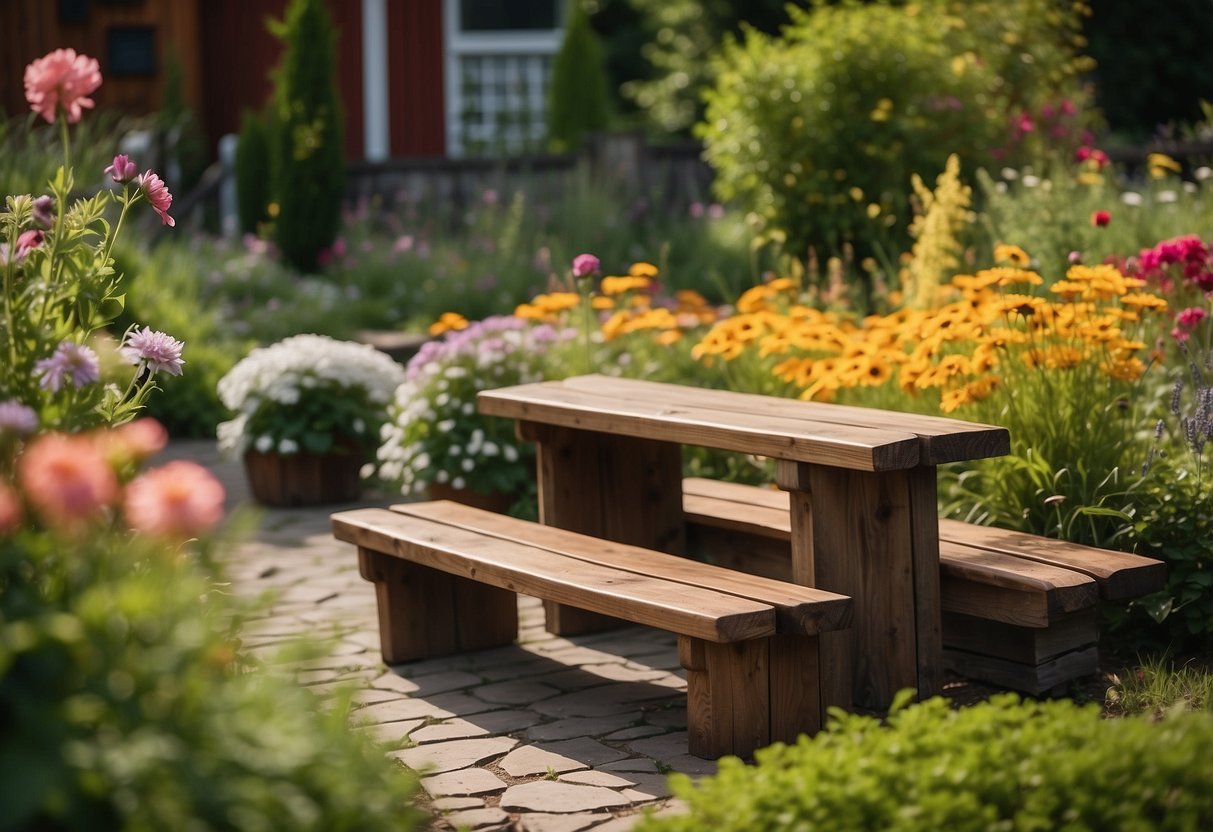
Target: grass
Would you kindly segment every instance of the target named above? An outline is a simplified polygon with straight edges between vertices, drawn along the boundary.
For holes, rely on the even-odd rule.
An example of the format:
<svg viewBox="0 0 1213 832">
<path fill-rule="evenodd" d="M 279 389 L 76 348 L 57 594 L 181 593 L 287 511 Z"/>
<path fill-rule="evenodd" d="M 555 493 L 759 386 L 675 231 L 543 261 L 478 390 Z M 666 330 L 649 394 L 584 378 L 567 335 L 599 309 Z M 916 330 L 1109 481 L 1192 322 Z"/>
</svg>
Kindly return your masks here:
<svg viewBox="0 0 1213 832">
<path fill-rule="evenodd" d="M 1161 717 L 1173 710 L 1213 710 L 1213 668 L 1206 661 L 1192 660 L 1176 667 L 1172 658 L 1164 656 L 1144 659 L 1137 668 L 1126 671 L 1108 691 L 1105 706 L 1106 712 L 1113 716 L 1145 714 Z"/>
</svg>

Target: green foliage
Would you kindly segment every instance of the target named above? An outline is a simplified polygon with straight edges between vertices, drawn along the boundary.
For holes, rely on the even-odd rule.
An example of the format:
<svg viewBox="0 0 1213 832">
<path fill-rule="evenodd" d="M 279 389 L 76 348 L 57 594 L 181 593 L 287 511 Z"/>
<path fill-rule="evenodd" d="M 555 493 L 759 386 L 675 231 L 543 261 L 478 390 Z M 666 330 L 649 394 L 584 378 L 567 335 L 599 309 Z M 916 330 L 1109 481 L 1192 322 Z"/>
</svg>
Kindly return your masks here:
<svg viewBox="0 0 1213 832">
<path fill-rule="evenodd" d="M 1135 668 L 1128 670 L 1107 693 L 1106 709 L 1116 715 L 1146 714 L 1160 719 L 1174 709 L 1213 710 L 1213 673 L 1210 668 L 1192 664 L 1186 664 L 1177 668 L 1171 660 L 1154 658 Z"/>
<path fill-rule="evenodd" d="M 346 706 L 322 712 L 312 694 L 285 677 L 250 667 L 235 656 L 234 615 L 247 613 L 226 598 L 207 550 L 170 553 L 142 537 L 110 531 L 67 539 L 28 529 L 0 539 L 0 799 L 1 830 L 297 829 L 302 830 L 401 830 L 419 825 L 419 813 L 410 807 L 416 782 L 348 726 Z"/>
<path fill-rule="evenodd" d="M 695 783 L 677 774 L 670 780 L 675 793 L 689 804 L 688 813 L 644 820 L 637 830 L 860 830 L 1128 830 L 1200 830 L 1213 825 L 1213 757 L 1206 752 L 1213 737 L 1213 713 L 1184 713 L 1156 722 L 1142 718 L 1103 719 L 1097 706 L 1079 707 L 1067 700 L 1036 704 L 1003 694 L 986 703 L 954 711 L 940 698 L 892 713 L 887 727 L 870 717 L 837 713 L 830 727 L 813 739 L 803 738 L 794 746 L 776 745 L 756 753 L 757 765 L 747 767 L 732 757 L 720 761 L 718 774 Z"/>
<path fill-rule="evenodd" d="M 278 31 L 286 46 L 281 65 L 275 73 L 274 108 L 276 127 L 273 145 L 274 196 L 279 207 L 273 236 L 285 259 L 303 272 L 316 271 L 318 254 L 332 244 L 340 226 L 340 208 L 344 177 L 344 158 L 342 116 L 337 92 L 335 35 L 323 0 L 291 0 Z"/>
<path fill-rule="evenodd" d="M 548 139 L 554 150 L 565 151 L 576 149 L 585 133 L 604 129 L 609 124 L 609 94 L 603 61 L 602 47 L 590 23 L 582 0 L 569 0 L 569 15 L 561 48 L 554 58 L 549 92 L 548 115 Z"/>
<path fill-rule="evenodd" d="M 803 257 L 810 246 L 823 253 L 839 252 L 847 241 L 854 244 L 860 257 L 883 252 L 887 261 L 908 246 L 904 230 L 910 213 L 906 192 L 911 173 L 933 181 L 950 153 L 958 153 L 964 171 L 1029 154 L 1039 109 L 1049 102 L 1069 101 L 1068 113 L 1081 98 L 1074 77 L 1081 64 L 1048 33 L 1065 33 L 1073 15 L 1052 9 L 1045 15 L 1046 0 L 1024 0 L 1000 4 L 963 4 L 934 0 L 912 5 L 842 3 L 833 7 L 817 1 L 809 11 L 788 8 L 793 22 L 775 39 L 749 30 L 742 42 L 729 43 L 715 60 L 718 82 L 707 94 L 707 116 L 696 132 L 705 142 L 705 157 L 717 172 L 716 187 L 722 199 L 736 199 L 796 256 Z"/>
<path fill-rule="evenodd" d="M 270 113 L 257 113 L 247 110 L 243 116 L 235 160 L 236 198 L 240 229 L 244 233 L 257 233 L 260 226 L 269 220 L 269 206 L 272 200 L 271 179 L 271 138 L 273 130 L 269 122 Z"/>
<path fill-rule="evenodd" d="M 637 105 L 655 132 L 666 135 L 689 132 L 693 124 L 702 120 L 704 109 L 701 93 L 715 81 L 717 65 L 709 59 L 727 35 L 739 33 L 743 24 L 760 32 L 774 33 L 787 19 L 784 0 L 749 0 L 745 3 L 735 3 L 728 0 L 630 0 L 640 10 L 651 37 L 640 51 L 651 66 L 653 78 L 637 78 L 635 67 L 622 87 L 623 94 Z"/>
<path fill-rule="evenodd" d="M 64 158 L 63 136 L 57 125 L 46 124 L 37 114 L 30 113 L 22 118 L 0 118 L 0 194 L 40 194 L 46 192 Z M 102 171 L 112 160 L 121 138 L 132 127 L 129 120 L 109 111 L 100 111 L 82 120 L 71 128 L 76 140 L 72 149 L 78 187 L 87 190 L 102 184 L 104 177 Z"/>
</svg>

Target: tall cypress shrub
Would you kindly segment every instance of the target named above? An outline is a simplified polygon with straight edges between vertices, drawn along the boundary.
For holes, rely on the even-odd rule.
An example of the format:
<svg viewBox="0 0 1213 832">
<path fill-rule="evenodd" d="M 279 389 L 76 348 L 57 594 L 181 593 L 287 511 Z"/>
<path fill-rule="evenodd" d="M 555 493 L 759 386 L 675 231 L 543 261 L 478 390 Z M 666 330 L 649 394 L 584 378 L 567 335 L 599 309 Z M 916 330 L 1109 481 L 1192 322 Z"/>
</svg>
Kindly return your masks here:
<svg viewBox="0 0 1213 832">
<path fill-rule="evenodd" d="M 273 142 L 275 187 L 273 192 L 279 207 L 275 228 L 275 240 L 287 261 L 303 271 L 316 271 L 318 254 L 333 243 L 339 228 L 344 177 L 342 122 L 336 82 L 335 33 L 322 0 L 291 0 L 283 22 L 275 27 L 285 46 L 282 63 L 275 73 L 274 112 L 277 123 Z"/>
<path fill-rule="evenodd" d="M 241 233 L 256 233 L 259 225 L 268 219 L 269 205 L 272 199 L 271 182 L 271 131 L 269 115 L 246 111 L 243 116 L 235 158 L 236 201 Z"/>
<path fill-rule="evenodd" d="M 548 125 L 549 144 L 556 152 L 574 149 L 584 133 L 605 128 L 609 121 L 609 94 L 601 43 L 592 28 L 581 0 L 570 0 L 569 17 L 562 46 L 554 60 L 552 78 L 549 90 Z"/>
</svg>

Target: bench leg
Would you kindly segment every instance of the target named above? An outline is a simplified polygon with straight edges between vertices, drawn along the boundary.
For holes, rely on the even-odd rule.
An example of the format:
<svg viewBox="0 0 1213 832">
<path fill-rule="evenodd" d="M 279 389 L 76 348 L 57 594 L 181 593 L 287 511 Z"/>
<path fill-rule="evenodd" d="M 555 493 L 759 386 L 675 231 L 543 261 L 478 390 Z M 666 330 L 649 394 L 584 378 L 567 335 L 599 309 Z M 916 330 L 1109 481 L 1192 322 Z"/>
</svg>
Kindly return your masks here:
<svg viewBox="0 0 1213 832">
<path fill-rule="evenodd" d="M 515 593 L 406 561 L 396 557 L 360 547 L 358 551 L 360 575 L 375 584 L 382 655 L 386 664 L 394 664 L 510 644 L 517 638 L 518 624 L 517 597 Z"/>
<path fill-rule="evenodd" d="M 724 645 L 684 636 L 679 636 L 679 658 L 688 675 L 688 732 L 690 753 L 710 760 L 728 754 L 749 758 L 755 750 L 777 741 L 792 742 L 801 734 L 814 734 L 821 728 L 825 706 L 839 703 L 823 701 L 820 690 L 817 638 L 810 636 L 780 635 Z"/>
</svg>

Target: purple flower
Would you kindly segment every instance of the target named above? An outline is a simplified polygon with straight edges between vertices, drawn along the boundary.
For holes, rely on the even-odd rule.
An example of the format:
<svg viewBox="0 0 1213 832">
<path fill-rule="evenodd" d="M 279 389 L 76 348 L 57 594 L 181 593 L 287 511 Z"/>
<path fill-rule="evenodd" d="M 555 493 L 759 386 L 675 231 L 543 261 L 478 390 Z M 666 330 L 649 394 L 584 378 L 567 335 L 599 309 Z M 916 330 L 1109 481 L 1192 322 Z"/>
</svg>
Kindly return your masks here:
<svg viewBox="0 0 1213 832">
<path fill-rule="evenodd" d="M 104 169 L 104 173 L 110 175 L 115 183 L 124 184 L 133 180 L 138 173 L 137 165 L 124 154 L 119 154 L 114 157 L 111 165 Z"/>
<path fill-rule="evenodd" d="M 141 330 L 133 329 L 128 332 L 120 349 L 121 354 L 130 362 L 147 368 L 153 374 L 162 370 L 172 375 L 180 376 L 182 372 L 181 366 L 184 362 L 181 356 L 184 344 L 164 332 L 154 331 L 145 326 Z"/>
<path fill-rule="evenodd" d="M 53 226 L 55 221 L 54 206 L 54 200 L 52 196 L 44 194 L 34 199 L 32 207 L 32 216 L 35 222 L 43 228 L 49 229 Z"/>
<path fill-rule="evenodd" d="M 100 380 L 100 363 L 97 355 L 91 348 L 68 341 L 63 341 L 58 346 L 52 356 L 35 362 L 34 374 L 39 378 L 39 383 L 42 388 L 58 393 L 66 380 L 78 388 Z"/>
<path fill-rule="evenodd" d="M 572 273 L 575 278 L 580 278 L 589 277 L 597 274 L 600 268 L 600 260 L 596 256 L 586 253 L 577 255 L 573 260 L 572 267 Z"/>
<path fill-rule="evenodd" d="M 18 435 L 27 435 L 32 433 L 38 428 L 38 418 L 36 412 L 31 408 L 15 400 L 0 402 L 0 436 L 6 433 Z"/>
</svg>

